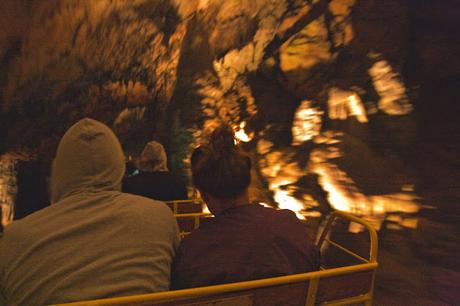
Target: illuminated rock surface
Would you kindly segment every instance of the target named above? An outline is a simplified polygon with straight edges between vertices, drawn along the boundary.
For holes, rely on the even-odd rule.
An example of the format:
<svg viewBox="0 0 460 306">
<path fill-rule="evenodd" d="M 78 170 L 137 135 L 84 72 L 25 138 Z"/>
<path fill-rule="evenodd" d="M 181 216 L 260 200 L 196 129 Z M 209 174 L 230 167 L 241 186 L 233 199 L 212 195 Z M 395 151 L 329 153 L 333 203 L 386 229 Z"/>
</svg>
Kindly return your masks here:
<svg viewBox="0 0 460 306">
<path fill-rule="evenodd" d="M 454 234 L 460 194 L 459 177 L 451 170 L 458 166 L 458 121 L 452 109 L 460 71 L 458 22 L 460 11 L 454 0 L 441 4 L 416 1 L 308 0 L 179 0 L 161 1 L 1 0 L 0 5 L 0 148 L 1 159 L 0 194 L 3 202 L 13 202 L 15 190 L 11 160 L 37 158 L 50 160 L 61 134 L 79 118 L 90 116 L 112 125 L 129 155 L 135 155 L 154 133 L 167 146 L 174 171 L 187 173 L 190 150 L 208 130 L 225 120 L 235 127 L 244 147 L 255 160 L 255 197 L 269 204 L 291 209 L 310 220 L 324 216 L 333 207 L 365 216 L 380 229 L 383 248 L 382 266 L 405 271 L 399 279 L 383 269 L 377 287 L 377 305 L 387 305 L 393 295 L 395 302 L 413 300 L 415 304 L 453 301 L 455 289 L 448 282 L 458 276 L 458 265 L 450 254 L 459 254 Z M 414 281 L 414 293 L 400 289 L 400 281 L 411 282 L 417 273 L 424 273 L 429 281 Z M 407 264 L 421 250 L 425 257 L 415 260 L 413 270 Z M 440 216 L 447 211 L 452 217 L 445 222 Z M 422 239 L 430 236 L 429 242 L 441 241 L 432 247 Z M 436 284 L 428 291 L 430 280 Z"/>
</svg>

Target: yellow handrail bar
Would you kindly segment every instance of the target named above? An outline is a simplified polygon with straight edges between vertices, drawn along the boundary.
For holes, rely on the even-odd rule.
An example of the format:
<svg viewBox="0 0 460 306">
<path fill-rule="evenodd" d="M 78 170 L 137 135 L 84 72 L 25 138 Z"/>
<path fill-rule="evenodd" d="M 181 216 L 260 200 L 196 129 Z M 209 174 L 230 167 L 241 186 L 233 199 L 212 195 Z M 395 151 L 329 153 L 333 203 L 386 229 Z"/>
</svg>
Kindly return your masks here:
<svg viewBox="0 0 460 306">
<path fill-rule="evenodd" d="M 316 299 L 317 292 L 318 290 L 320 277 L 314 277 L 310 280 L 308 288 L 306 301 L 305 306 L 314 306 Z"/>
<path fill-rule="evenodd" d="M 357 223 L 362 225 L 366 228 L 369 233 L 370 244 L 369 257 L 368 262 L 372 263 L 377 261 L 378 239 L 376 231 L 374 227 L 368 222 L 364 220 L 347 213 L 339 211 L 332 212 L 322 233 L 318 240 L 317 245 L 320 249 L 325 240 L 326 241 L 326 237 L 334 221 L 340 217 L 350 220 L 352 222 Z"/>
<path fill-rule="evenodd" d="M 179 217 L 185 217 L 183 218 L 190 217 L 209 217 L 213 215 L 210 213 L 177 213 L 179 214 L 174 214 L 174 216 Z"/>
<path fill-rule="evenodd" d="M 188 203 L 197 204 L 201 204 L 203 203 L 201 199 L 196 198 L 194 199 L 174 200 L 170 201 L 165 201 L 166 204 L 169 204 L 173 205 L 173 213 L 176 214 L 178 213 L 178 208 L 179 204 L 184 204 Z"/>
<path fill-rule="evenodd" d="M 365 301 L 369 301 L 371 298 L 372 297 L 368 294 L 364 294 L 359 296 L 347 298 L 330 302 L 325 302 L 320 305 L 324 306 L 338 306 L 347 305 L 365 302 Z"/>
<path fill-rule="evenodd" d="M 366 263 L 367 263 L 371 262 L 369 260 L 364 258 L 350 250 L 344 247 L 343 247 L 335 242 L 331 240 L 326 238 L 325 241 L 326 241 L 332 245 L 343 251 L 348 254 Z"/>
<path fill-rule="evenodd" d="M 252 289 L 260 287 L 273 286 L 311 280 L 314 278 L 322 278 L 342 275 L 353 272 L 371 271 L 379 265 L 376 263 L 367 263 L 325 270 L 270 278 L 226 284 L 179 290 L 139 295 L 128 297 L 123 297 L 68 303 L 64 305 L 69 306 L 77 306 L 122 305 L 128 302 L 134 303 L 139 302 L 157 302 L 166 301 L 172 298 L 179 300 L 183 299 L 214 295 L 214 294 L 232 292 Z"/>
</svg>

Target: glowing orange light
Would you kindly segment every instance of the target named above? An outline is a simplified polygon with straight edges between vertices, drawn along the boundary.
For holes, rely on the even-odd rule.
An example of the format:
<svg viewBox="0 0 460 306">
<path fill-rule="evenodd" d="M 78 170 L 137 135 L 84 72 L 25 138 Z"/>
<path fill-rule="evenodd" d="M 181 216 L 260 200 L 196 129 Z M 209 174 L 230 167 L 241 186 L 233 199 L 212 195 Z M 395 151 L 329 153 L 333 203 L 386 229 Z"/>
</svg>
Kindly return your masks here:
<svg viewBox="0 0 460 306">
<path fill-rule="evenodd" d="M 350 113 L 352 116 L 356 116 L 359 122 L 363 123 L 368 122 L 367 115 L 366 117 L 366 112 L 362 103 L 361 100 L 357 94 L 354 94 L 348 97 L 348 105 Z"/>
<path fill-rule="evenodd" d="M 393 69 L 389 63 L 385 60 L 379 60 L 368 71 L 373 80 L 373 84 L 380 97 L 379 108 L 387 114 L 392 115 L 402 115 L 409 114 L 413 108 L 407 96 L 405 87 L 399 74 L 393 71 Z M 374 58 L 378 58 L 382 56 L 379 54 L 369 54 L 369 57 Z"/>
<path fill-rule="evenodd" d="M 4 227 L 5 227 L 13 222 L 14 205 L 12 196 L 11 184 L 15 184 L 15 180 L 14 171 L 11 170 L 14 164 L 14 162 L 8 158 L 5 158 L 5 156 L 0 156 L 0 205 L 2 209 L 2 213 L 0 216 L 0 221 Z"/>
<path fill-rule="evenodd" d="M 296 111 L 292 128 L 293 141 L 293 145 L 297 145 L 310 140 L 315 136 L 319 135 L 321 127 L 321 117 L 323 113 L 320 109 L 313 107 L 312 106 L 311 102 L 306 100 L 307 101 L 303 101 Z"/>
<path fill-rule="evenodd" d="M 391 227 L 395 229 L 404 227 L 415 229 L 418 223 L 416 218 L 403 218 L 391 215 L 391 213 L 400 213 L 413 214 L 418 212 L 420 208 L 420 204 L 417 197 L 408 186 L 403 186 L 402 191 L 399 193 L 375 196 L 366 196 L 357 189 L 353 181 L 342 171 L 335 165 L 328 162 L 327 150 L 315 150 L 312 154 L 312 165 L 311 170 L 320 176 L 319 181 L 324 190 L 328 192 L 328 200 L 335 209 L 352 213 L 363 217 L 379 230 L 386 215 L 390 214 L 388 220 L 399 225 Z M 348 229 L 352 232 L 357 232 L 361 231 L 359 226 L 353 225 Z"/>
<path fill-rule="evenodd" d="M 238 141 L 247 142 L 251 141 L 253 137 L 253 136 L 252 132 L 249 136 L 245 131 L 244 129 L 246 126 L 246 122 L 242 121 L 239 126 L 236 130 L 235 132 L 235 136 Z"/>
<path fill-rule="evenodd" d="M 274 197 L 275 201 L 279 204 L 279 208 L 282 209 L 288 209 L 296 213 L 296 216 L 300 219 L 305 219 L 305 216 L 299 212 L 304 208 L 304 207 L 302 202 L 295 198 L 291 196 L 287 190 L 276 189 Z"/>
<path fill-rule="evenodd" d="M 359 96 L 355 92 L 351 91 L 346 91 L 335 88 L 331 88 L 329 91 L 329 97 L 328 101 L 329 111 L 329 119 L 335 119 L 344 120 L 351 116 L 355 116 L 359 122 L 364 123 L 368 122 L 366 111 L 362 102 Z"/>
</svg>

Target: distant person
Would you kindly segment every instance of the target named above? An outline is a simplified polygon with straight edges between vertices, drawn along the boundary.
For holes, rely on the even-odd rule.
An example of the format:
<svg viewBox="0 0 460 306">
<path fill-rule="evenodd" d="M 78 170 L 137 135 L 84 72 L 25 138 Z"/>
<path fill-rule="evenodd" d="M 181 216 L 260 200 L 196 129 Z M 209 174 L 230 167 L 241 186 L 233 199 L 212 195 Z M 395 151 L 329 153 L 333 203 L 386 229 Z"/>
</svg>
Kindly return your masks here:
<svg viewBox="0 0 460 306">
<path fill-rule="evenodd" d="M 0 293 L 9 305 L 43 305 L 147 293 L 168 290 L 170 285 L 170 265 L 179 241 L 177 224 L 170 209 L 162 202 L 120 192 L 121 183 L 125 170 L 124 156 L 118 139 L 107 126 L 97 121 L 85 118 L 73 125 L 65 134 L 59 144 L 51 173 L 51 205 L 9 225 L 0 240 Z"/>
<path fill-rule="evenodd" d="M 308 235 L 306 228 L 292 211 L 268 208 L 256 203 L 249 203 L 248 191 L 251 165 L 250 158 L 241 152 L 234 143 L 234 135 L 232 129 L 224 125 L 213 132 L 208 143 L 194 150 L 191 160 L 193 183 L 200 193 L 214 217 L 202 221 L 200 227 L 182 240 L 173 266 L 172 289 L 179 289 L 258 279 L 311 271 L 319 269 L 320 258 L 319 251 Z"/>
<path fill-rule="evenodd" d="M 187 197 L 187 189 L 184 181 L 173 173 L 168 171 L 167 162 L 167 156 L 165 151 L 163 145 L 155 141 L 149 141 L 143 150 L 137 162 L 138 174 L 132 175 L 125 179 L 123 186 L 123 191 L 129 193 L 139 195 L 158 200 L 166 201 L 186 199 Z"/>
</svg>

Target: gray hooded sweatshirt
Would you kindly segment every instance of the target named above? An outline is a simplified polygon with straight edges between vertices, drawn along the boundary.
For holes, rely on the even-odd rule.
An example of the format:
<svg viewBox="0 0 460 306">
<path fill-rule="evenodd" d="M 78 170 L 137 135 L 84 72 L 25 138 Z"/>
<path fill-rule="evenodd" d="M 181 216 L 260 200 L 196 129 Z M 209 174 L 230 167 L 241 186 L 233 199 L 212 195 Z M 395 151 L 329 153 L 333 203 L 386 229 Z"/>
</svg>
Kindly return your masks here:
<svg viewBox="0 0 460 306">
<path fill-rule="evenodd" d="M 164 203 L 146 198 L 120 192 L 121 181 L 125 170 L 124 156 L 119 141 L 110 129 L 100 122 L 90 119 L 83 119 L 71 127 L 61 139 L 53 165 L 51 180 L 52 205 L 8 226 L 0 240 L 0 294 L 8 305 L 39 305 L 155 292 L 169 289 L 170 279 L 170 266 L 179 241 L 177 224 L 170 210 Z"/>
</svg>

